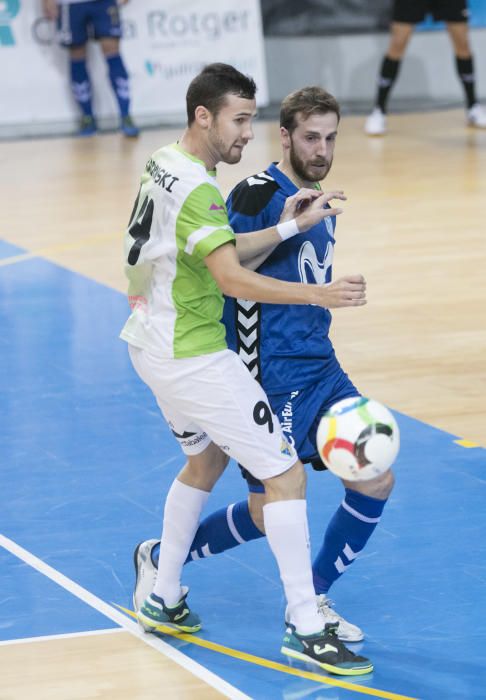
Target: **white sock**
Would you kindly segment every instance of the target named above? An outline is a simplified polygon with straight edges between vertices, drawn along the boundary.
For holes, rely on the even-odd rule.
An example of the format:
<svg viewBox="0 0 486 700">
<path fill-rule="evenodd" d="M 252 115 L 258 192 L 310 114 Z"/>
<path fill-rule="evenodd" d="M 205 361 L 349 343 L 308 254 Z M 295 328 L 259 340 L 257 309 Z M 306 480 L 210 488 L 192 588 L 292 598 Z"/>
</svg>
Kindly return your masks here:
<svg viewBox="0 0 486 700">
<path fill-rule="evenodd" d="M 263 512 L 266 535 L 271 549 L 277 561 L 287 600 L 290 620 L 300 634 L 312 634 L 321 631 L 323 627 L 323 622 L 318 612 L 313 583 L 307 517 L 306 500 L 291 500 L 287 501 L 272 502 L 263 506 Z"/>
<path fill-rule="evenodd" d="M 153 592 L 164 600 L 165 604 L 170 607 L 176 604 L 181 596 L 181 571 L 198 527 L 201 512 L 209 496 L 208 492 L 186 485 L 176 479 L 172 484 L 167 496 L 164 509 L 163 529 L 161 540 L 158 570 Z"/>
</svg>

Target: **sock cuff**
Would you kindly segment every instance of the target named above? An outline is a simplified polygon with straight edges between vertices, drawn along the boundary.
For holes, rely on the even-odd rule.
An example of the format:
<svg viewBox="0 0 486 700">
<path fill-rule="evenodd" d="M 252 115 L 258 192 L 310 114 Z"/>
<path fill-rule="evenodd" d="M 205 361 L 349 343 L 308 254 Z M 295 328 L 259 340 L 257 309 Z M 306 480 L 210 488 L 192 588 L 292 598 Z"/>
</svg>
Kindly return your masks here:
<svg viewBox="0 0 486 700">
<path fill-rule="evenodd" d="M 305 499 L 297 499 L 293 500 L 277 501 L 265 504 L 263 508 L 264 519 L 270 516 L 275 524 L 283 523 L 287 524 L 290 522 L 300 522 L 303 520 L 307 521 L 307 504 Z"/>
<path fill-rule="evenodd" d="M 387 499 L 378 499 L 361 493 L 346 487 L 345 492 L 345 497 L 341 505 L 348 512 L 358 518 L 366 522 L 378 522 L 383 512 Z"/>
<path fill-rule="evenodd" d="M 201 503 L 204 505 L 209 497 L 209 492 L 187 485 L 180 481 L 176 478 L 173 482 L 170 488 L 171 497 L 179 498 L 183 500 L 187 503 L 200 505 Z"/>
</svg>

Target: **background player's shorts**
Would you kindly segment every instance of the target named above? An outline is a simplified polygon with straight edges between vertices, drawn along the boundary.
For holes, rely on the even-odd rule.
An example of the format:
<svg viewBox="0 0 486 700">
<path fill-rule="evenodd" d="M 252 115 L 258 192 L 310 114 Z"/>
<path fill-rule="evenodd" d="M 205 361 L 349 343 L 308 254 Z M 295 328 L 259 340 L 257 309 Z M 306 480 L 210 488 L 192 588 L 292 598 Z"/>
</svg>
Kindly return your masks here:
<svg viewBox="0 0 486 700">
<path fill-rule="evenodd" d="M 225 350 L 206 355 L 180 359 L 162 359 L 145 350 L 129 346 L 129 353 L 133 364 L 141 379 L 150 387 L 165 418 L 186 455 L 200 454 L 212 441 L 231 457 L 243 465 L 255 478 L 264 480 L 282 474 L 293 466 L 297 460 L 296 452 L 286 440 L 277 417 L 272 413 L 266 396 L 260 385 L 253 378 L 237 354 L 229 350 Z"/>
<path fill-rule="evenodd" d="M 432 14 L 435 21 L 458 22 L 467 22 L 469 14 L 466 0 L 395 0 L 393 10 L 392 21 L 413 24 L 419 23 L 424 20 L 427 14 Z"/>
<path fill-rule="evenodd" d="M 316 383 L 302 390 L 294 391 L 290 393 L 268 396 L 272 409 L 278 417 L 284 434 L 289 442 L 293 445 L 302 462 L 316 463 L 317 470 L 325 470 L 316 449 L 316 438 L 318 426 L 321 418 L 334 403 L 347 398 L 361 395 L 341 367 L 337 365 L 335 372 L 324 381 Z M 243 476 L 247 481 L 250 492 L 263 493 L 264 488 L 262 483 L 240 465 Z"/>
<path fill-rule="evenodd" d="M 57 26 L 60 43 L 64 46 L 78 46 L 83 45 L 91 38 L 97 39 L 107 37 L 120 38 L 122 33 L 118 6 L 116 0 L 89 0 L 85 2 L 70 4 L 64 4 L 59 7 L 59 14 L 57 22 Z"/>
</svg>

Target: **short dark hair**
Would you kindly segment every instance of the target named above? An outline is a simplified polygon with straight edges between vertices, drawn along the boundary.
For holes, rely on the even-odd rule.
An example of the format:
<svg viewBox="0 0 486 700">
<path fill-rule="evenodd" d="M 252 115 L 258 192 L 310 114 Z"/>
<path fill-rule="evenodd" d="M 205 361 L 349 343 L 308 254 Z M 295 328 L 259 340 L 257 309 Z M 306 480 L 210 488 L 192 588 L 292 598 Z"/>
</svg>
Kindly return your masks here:
<svg viewBox="0 0 486 700">
<path fill-rule="evenodd" d="M 283 99 L 281 106 L 280 115 L 280 126 L 286 128 L 289 133 L 292 133 L 297 126 L 296 115 L 301 114 L 304 120 L 308 118 L 313 114 L 326 114 L 330 112 L 335 113 L 340 121 L 340 109 L 339 104 L 335 98 L 321 87 L 311 86 L 293 92 Z"/>
<path fill-rule="evenodd" d="M 215 116 L 224 104 L 228 93 L 247 99 L 254 99 L 257 88 L 254 80 L 249 76 L 243 74 L 231 65 L 220 63 L 213 63 L 206 66 L 190 83 L 186 96 L 186 103 L 188 122 L 189 127 L 194 121 L 196 108 L 201 105 L 205 107 Z"/>
</svg>

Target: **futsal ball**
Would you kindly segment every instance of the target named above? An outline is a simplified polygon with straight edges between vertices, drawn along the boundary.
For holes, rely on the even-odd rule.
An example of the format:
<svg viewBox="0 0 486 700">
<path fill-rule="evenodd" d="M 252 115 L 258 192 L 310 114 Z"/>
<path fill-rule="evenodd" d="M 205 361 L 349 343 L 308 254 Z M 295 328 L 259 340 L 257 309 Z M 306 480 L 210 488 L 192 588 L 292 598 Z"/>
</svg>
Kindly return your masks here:
<svg viewBox="0 0 486 700">
<path fill-rule="evenodd" d="M 319 424 L 317 434 L 317 445 L 319 454 L 326 467 L 340 478 L 351 481 L 366 481 L 382 474 L 392 465 L 399 451 L 399 428 L 391 412 L 379 402 L 363 397 L 356 397 L 343 400 L 333 405 L 322 418 Z"/>
</svg>

